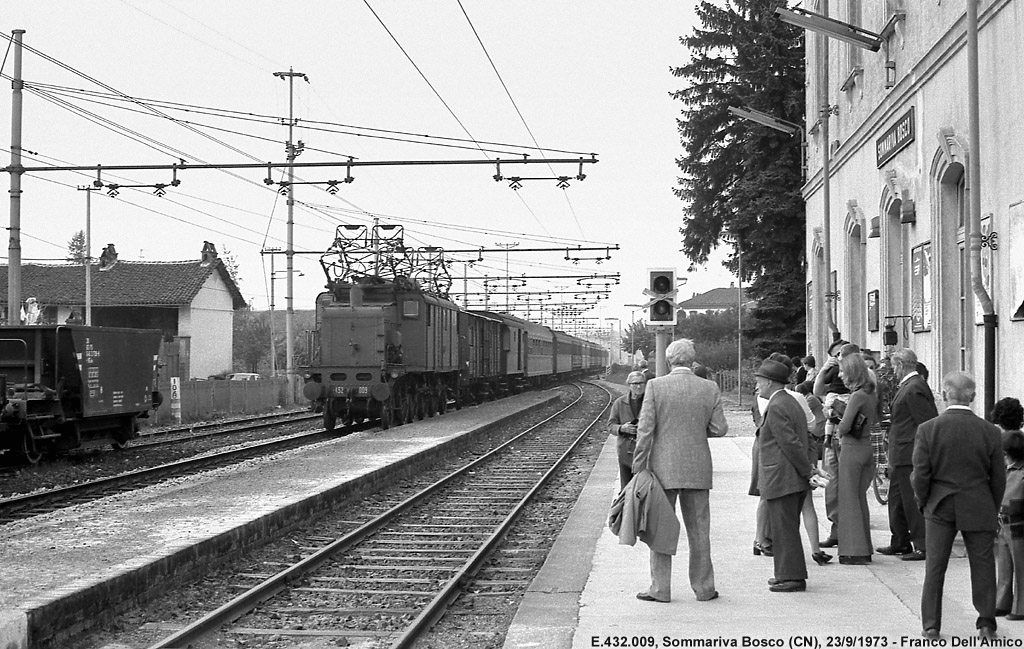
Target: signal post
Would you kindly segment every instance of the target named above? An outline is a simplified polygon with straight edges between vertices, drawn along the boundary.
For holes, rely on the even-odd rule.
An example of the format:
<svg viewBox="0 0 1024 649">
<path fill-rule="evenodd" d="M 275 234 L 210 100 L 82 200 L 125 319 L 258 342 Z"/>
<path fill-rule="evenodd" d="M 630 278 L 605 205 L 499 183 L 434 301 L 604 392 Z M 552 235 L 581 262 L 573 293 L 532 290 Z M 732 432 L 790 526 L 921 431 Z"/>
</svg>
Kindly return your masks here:
<svg viewBox="0 0 1024 649">
<path fill-rule="evenodd" d="M 644 290 L 644 294 L 652 299 L 643 306 L 647 311 L 646 323 L 655 328 L 656 354 L 656 363 L 655 372 L 656 376 L 662 376 L 669 373 L 665 352 L 674 330 L 677 321 L 676 298 L 678 291 L 676 273 L 675 269 L 648 269 L 649 283 L 648 288 Z"/>
</svg>

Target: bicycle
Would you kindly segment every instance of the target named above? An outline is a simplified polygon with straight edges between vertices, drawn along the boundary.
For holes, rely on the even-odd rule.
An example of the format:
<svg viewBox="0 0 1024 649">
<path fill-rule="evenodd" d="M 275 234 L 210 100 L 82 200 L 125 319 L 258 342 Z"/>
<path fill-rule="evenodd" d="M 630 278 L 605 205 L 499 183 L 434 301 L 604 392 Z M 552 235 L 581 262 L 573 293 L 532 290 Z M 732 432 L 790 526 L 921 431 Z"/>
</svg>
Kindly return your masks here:
<svg viewBox="0 0 1024 649">
<path fill-rule="evenodd" d="M 872 426 L 870 432 L 875 464 L 875 473 L 872 479 L 872 487 L 875 497 L 879 504 L 886 505 L 888 501 L 889 483 L 889 468 L 887 454 L 889 422 L 889 418 L 886 414 L 882 421 Z"/>
</svg>

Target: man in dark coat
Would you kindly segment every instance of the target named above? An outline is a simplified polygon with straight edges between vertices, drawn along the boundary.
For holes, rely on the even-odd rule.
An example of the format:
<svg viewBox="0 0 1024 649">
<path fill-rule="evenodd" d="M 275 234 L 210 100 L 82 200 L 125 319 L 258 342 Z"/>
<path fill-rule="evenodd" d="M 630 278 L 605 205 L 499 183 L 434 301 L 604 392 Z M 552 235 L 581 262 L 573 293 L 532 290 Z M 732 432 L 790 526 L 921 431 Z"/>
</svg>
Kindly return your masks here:
<svg viewBox="0 0 1024 649">
<path fill-rule="evenodd" d="M 942 393 L 948 407 L 941 415 L 919 426 L 915 443 L 911 481 L 916 499 L 924 514 L 926 546 L 925 578 L 922 588 L 921 613 L 924 637 L 932 639 L 938 638 L 941 627 L 941 610 L 945 574 L 956 532 L 961 532 L 969 560 L 973 603 L 978 612 L 977 626 L 980 638 L 995 638 L 996 582 L 994 545 L 998 524 L 998 512 L 1006 486 L 1006 470 L 1000 429 L 974 414 L 969 407 L 975 396 L 975 382 L 967 373 L 953 372 L 944 377 Z"/>
<path fill-rule="evenodd" d="M 891 355 L 894 378 L 900 382 L 890 408 L 891 418 L 888 443 L 888 458 L 890 485 L 888 499 L 888 512 L 891 537 L 889 546 L 876 548 L 879 553 L 889 555 L 903 555 L 903 561 L 923 560 L 925 556 L 925 523 L 915 501 L 910 479 L 912 469 L 914 444 L 918 428 L 923 423 L 938 415 L 931 389 L 916 370 L 917 360 L 916 354 L 911 349 L 899 349 Z"/>
<path fill-rule="evenodd" d="M 793 592 L 806 590 L 807 573 L 800 533 L 800 513 L 808 491 L 812 468 L 807 452 L 808 436 L 807 421 L 802 409 L 795 399 L 783 389 L 789 380 L 789 370 L 783 363 L 767 359 L 755 373 L 759 395 L 768 399 L 758 433 L 758 489 L 766 504 L 772 537 L 774 576 L 768 581 L 771 592 Z"/>
</svg>

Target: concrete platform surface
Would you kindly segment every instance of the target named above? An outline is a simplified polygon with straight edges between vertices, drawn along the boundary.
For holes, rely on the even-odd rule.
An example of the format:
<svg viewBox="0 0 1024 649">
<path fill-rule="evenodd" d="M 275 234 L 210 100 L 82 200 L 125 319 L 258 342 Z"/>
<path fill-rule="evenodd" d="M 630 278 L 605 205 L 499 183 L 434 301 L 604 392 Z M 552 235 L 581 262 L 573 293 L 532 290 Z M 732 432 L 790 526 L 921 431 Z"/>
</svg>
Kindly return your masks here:
<svg viewBox="0 0 1024 649">
<path fill-rule="evenodd" d="M 288 524 L 298 522 L 333 498 L 340 498 L 358 486 L 389 479 L 393 467 L 475 431 L 507 421 L 558 397 L 554 390 L 519 395 L 383 431 L 377 428 L 186 478 L 175 479 L 135 492 L 112 496 L 21 521 L 0 526 L 0 648 L 21 649 L 40 637 L 49 637 L 54 631 L 81 628 L 125 594 L 141 598 L 150 590 L 199 572 L 223 555 L 238 550 L 252 532 L 267 534 Z"/>
<path fill-rule="evenodd" d="M 618 487 L 614 437 L 608 440 L 581 497 L 541 571 L 521 603 L 504 645 L 505 649 L 580 649 L 596 647 L 767 647 L 903 647 L 930 646 L 921 636 L 920 597 L 925 564 L 876 554 L 868 566 L 839 565 L 834 548 L 827 550 L 835 558 L 823 568 L 813 563 L 805 540 L 809 576 L 806 593 L 769 593 L 766 580 L 773 575 L 772 558 L 752 555 L 756 498 L 748 496 L 753 427 L 748 411 L 727 407 L 730 435 L 710 440 L 714 465 L 714 488 L 711 492 L 712 550 L 719 599 L 698 603 L 688 585 L 685 533 L 673 562 L 673 599 L 668 604 L 637 601 L 635 594 L 649 587 L 649 554 L 646 545 L 623 546 L 606 526 L 607 513 Z M 947 571 L 943 611 L 942 646 L 981 646 L 975 627 L 976 614 L 971 602 L 968 561 L 959 536 Z M 874 547 L 889 543 L 887 511 L 868 493 Z M 1024 646 L 1024 622 L 998 618 L 1000 646 Z M 820 538 L 828 534 L 822 492 L 815 489 L 813 496 L 819 518 Z"/>
</svg>

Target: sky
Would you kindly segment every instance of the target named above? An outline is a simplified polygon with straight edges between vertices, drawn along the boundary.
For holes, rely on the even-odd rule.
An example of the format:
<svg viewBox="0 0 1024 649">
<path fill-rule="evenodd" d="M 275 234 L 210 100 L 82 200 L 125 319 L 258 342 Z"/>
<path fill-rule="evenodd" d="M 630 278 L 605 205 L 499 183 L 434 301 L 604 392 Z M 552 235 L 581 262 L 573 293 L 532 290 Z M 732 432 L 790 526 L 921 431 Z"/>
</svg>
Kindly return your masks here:
<svg viewBox="0 0 1024 649">
<path fill-rule="evenodd" d="M 477 264 L 453 263 L 453 293 L 481 291 L 484 277 L 529 276 L 571 276 L 510 283 L 511 296 L 493 279 L 492 309 L 558 290 L 547 303 L 587 298 L 575 290 L 611 288 L 609 296 L 585 313 L 587 326 L 612 329 L 642 318 L 642 310 L 624 305 L 644 303 L 649 268 L 677 268 L 681 300 L 736 281 L 721 265 L 722 251 L 693 273 L 679 248 L 684 205 L 674 194 L 680 145 L 675 121 L 683 106 L 668 95 L 682 83 L 669 72 L 688 58 L 678 38 L 694 31 L 692 4 L 673 0 L 561 2 L 522 0 L 512 4 L 463 0 L 432 2 L 349 0 L 285 3 L 256 0 L 92 0 L 88 2 L 22 1 L 5 3 L 0 31 L 26 30 L 23 75 L 35 92 L 24 92 L 23 143 L 25 166 L 96 166 L 284 162 L 291 87 L 295 140 L 305 144 L 297 162 L 372 161 L 513 160 L 542 146 L 548 158 L 598 158 L 563 190 L 550 176 L 579 174 L 579 165 L 501 165 L 502 175 L 531 177 L 517 191 L 494 179 L 496 165 L 383 165 L 352 168 L 353 180 L 330 195 L 322 182 L 346 177 L 344 166 L 297 169 L 295 189 L 293 243 L 295 251 L 326 251 L 338 225 L 402 225 L 406 246 L 440 246 L 446 250 L 490 249 Z M 269 248 L 286 248 L 288 214 L 285 197 L 263 182 L 269 172 L 263 169 L 181 170 L 162 198 L 150 187 L 91 192 L 91 254 L 113 242 L 121 260 L 173 261 L 197 259 L 205 240 L 236 261 L 243 295 L 256 309 L 267 309 L 271 292 Z M 22 256 L 24 263 L 59 263 L 75 231 L 85 229 L 86 191 L 96 172 L 46 171 L 25 175 L 22 186 Z M 327 281 L 317 254 L 294 255 L 294 309 L 309 309 Z M 152 185 L 172 181 L 170 170 L 101 171 L 103 184 Z M 276 255 L 273 281 L 275 309 L 286 308 L 286 258 Z M 0 113 L 4 131 L 11 125 L 12 100 L 5 80 Z M 4 78 L 13 74 L 13 54 L 2 41 Z M 616 275 L 621 283 L 608 285 L 577 276 Z M 576 246 L 602 248 L 601 252 L 565 253 Z M 610 259 L 566 261 L 565 257 L 603 257 L 610 247 Z M 9 161 L 9 139 L 0 144 L 4 167 Z M 451 252 L 447 258 L 464 262 L 478 256 Z M 300 72 L 291 84 L 273 73 Z M 2 200 L 3 220 L 9 222 L 9 201 Z"/>
</svg>

